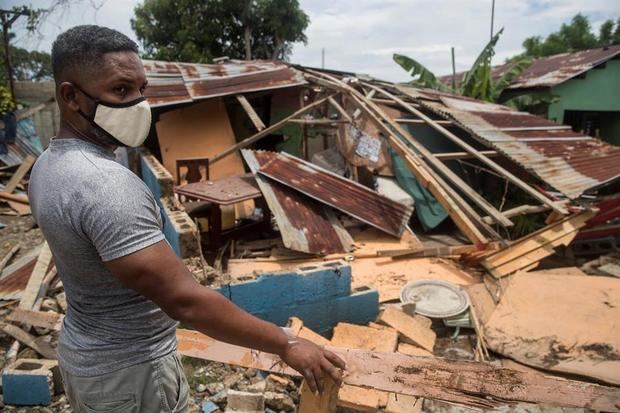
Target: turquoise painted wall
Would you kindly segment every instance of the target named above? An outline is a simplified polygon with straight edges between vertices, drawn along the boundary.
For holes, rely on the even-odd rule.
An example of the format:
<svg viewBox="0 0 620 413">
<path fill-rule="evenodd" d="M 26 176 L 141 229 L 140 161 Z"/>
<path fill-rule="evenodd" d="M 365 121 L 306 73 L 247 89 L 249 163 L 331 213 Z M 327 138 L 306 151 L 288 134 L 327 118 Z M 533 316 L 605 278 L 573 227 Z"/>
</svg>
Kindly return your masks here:
<svg viewBox="0 0 620 413">
<path fill-rule="evenodd" d="M 620 144 L 620 95 L 620 60 L 609 60 L 603 69 L 592 69 L 585 73 L 585 78 L 574 78 L 551 89 L 551 93 L 559 97 L 559 101 L 550 105 L 548 112 L 548 118 L 561 123 L 564 122 L 564 111 L 568 110 L 585 111 L 616 112 L 606 116 L 601 125 L 601 137 L 613 143 Z"/>
</svg>

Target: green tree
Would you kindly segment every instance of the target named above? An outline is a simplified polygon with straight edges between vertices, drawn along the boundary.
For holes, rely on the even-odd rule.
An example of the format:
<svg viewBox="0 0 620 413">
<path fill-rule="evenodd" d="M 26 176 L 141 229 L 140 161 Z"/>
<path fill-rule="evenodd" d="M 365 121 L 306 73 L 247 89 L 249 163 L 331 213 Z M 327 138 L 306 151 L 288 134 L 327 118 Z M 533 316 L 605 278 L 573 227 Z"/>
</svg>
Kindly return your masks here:
<svg viewBox="0 0 620 413">
<path fill-rule="evenodd" d="M 524 53 L 515 57 L 529 56 L 537 58 L 561 53 L 572 52 L 594 48 L 608 46 L 612 44 L 620 44 L 620 17 L 616 23 L 611 19 L 604 22 L 600 27 L 598 37 L 593 31 L 590 23 L 587 17 L 579 13 L 572 18 L 570 23 L 563 23 L 559 30 L 550 34 L 544 39 L 540 36 L 534 36 L 526 38 L 522 45 L 526 49 Z"/>
<path fill-rule="evenodd" d="M 217 57 L 224 56 L 240 59 L 287 59 L 295 42 L 307 42 L 304 32 L 309 23 L 309 18 L 300 8 L 298 0 L 209 0 L 198 2 L 187 0 L 146 0 L 134 9 L 135 17 L 131 20 L 132 28 L 145 49 L 145 57 L 158 59 L 197 62 L 208 62 Z"/>
<path fill-rule="evenodd" d="M 49 53 L 37 51 L 31 51 L 21 48 L 10 46 L 11 59 L 13 76 L 14 80 L 22 81 L 23 80 L 32 80 L 36 81 L 43 80 L 47 80 L 52 78 L 51 58 Z M 5 84 L 7 81 L 5 69 L 0 72 L 0 83 Z M 5 58 L 4 48 L 0 52 L 0 60 L 4 62 Z"/>
</svg>

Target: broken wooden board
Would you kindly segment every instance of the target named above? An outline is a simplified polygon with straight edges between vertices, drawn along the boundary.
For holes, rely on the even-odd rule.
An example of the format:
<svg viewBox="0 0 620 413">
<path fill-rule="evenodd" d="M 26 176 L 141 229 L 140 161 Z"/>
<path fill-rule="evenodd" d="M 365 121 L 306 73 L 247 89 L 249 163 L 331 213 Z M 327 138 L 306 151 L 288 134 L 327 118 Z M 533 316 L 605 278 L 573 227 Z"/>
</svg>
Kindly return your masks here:
<svg viewBox="0 0 620 413">
<path fill-rule="evenodd" d="M 344 384 L 340 389 L 338 396 L 338 406 L 360 412 L 374 413 L 383 408 L 385 408 L 388 402 L 389 393 L 383 391 Z"/>
<path fill-rule="evenodd" d="M 298 413 L 335 413 L 337 406 L 339 387 L 330 377 L 326 377 L 323 381 L 323 392 L 319 395 L 312 392 L 305 381 L 302 383 Z"/>
<path fill-rule="evenodd" d="M 292 250 L 321 255 L 339 252 L 347 252 L 351 250 L 353 245 L 353 240 L 334 214 L 332 210 L 312 199 L 277 182 L 272 181 L 256 173 L 262 166 L 271 160 L 270 152 L 257 152 L 242 150 L 242 154 L 251 171 L 255 174 L 256 181 L 278 225 L 284 245 Z"/>
<path fill-rule="evenodd" d="M 2 331 L 15 339 L 21 343 L 31 348 L 41 355 L 45 358 L 55 360 L 57 357 L 56 350 L 51 347 L 51 345 L 43 340 L 44 337 L 40 337 L 36 338 L 27 332 L 11 324 L 7 324 L 3 327 Z"/>
<path fill-rule="evenodd" d="M 448 401 L 477 407 L 492 407 L 515 401 L 552 404 L 561 406 L 584 407 L 594 410 L 620 412 L 620 389 L 588 383 L 526 373 L 495 367 L 486 363 L 471 362 L 409 356 L 396 353 L 390 354 L 330 347 L 328 349 L 341 357 L 347 365 L 344 384 L 373 388 L 379 390 Z M 275 355 L 223 343 L 195 331 L 178 329 L 177 333 L 178 351 L 186 356 L 268 371 L 273 373 L 300 376 L 297 372 L 287 366 Z"/>
<path fill-rule="evenodd" d="M 19 308 L 28 310 L 32 309 L 39 295 L 41 285 L 52 260 L 52 253 L 46 241 L 43 246 L 40 253 L 27 285 L 23 293 L 20 301 Z"/>
<path fill-rule="evenodd" d="M 334 329 L 332 338 L 330 342 L 332 346 L 346 348 L 366 349 L 370 351 L 385 352 L 395 352 L 398 342 L 398 334 L 396 330 L 392 329 L 378 329 L 359 325 L 344 323 L 338 323 Z"/>
<path fill-rule="evenodd" d="M 17 308 L 5 318 L 6 320 L 31 326 L 45 328 L 56 331 L 60 331 L 64 315 L 53 312 L 48 312 L 29 310 L 25 310 Z"/>
<path fill-rule="evenodd" d="M 398 344 L 397 352 L 400 353 L 413 356 L 428 357 L 434 357 L 433 353 L 418 346 L 408 343 L 402 343 L 402 342 Z"/>
<path fill-rule="evenodd" d="M 30 154 L 25 157 L 20 165 L 16 171 L 5 186 L 3 192 L 11 194 L 17 187 L 21 181 L 23 179 L 35 162 L 36 157 Z"/>
<path fill-rule="evenodd" d="M 533 273 L 518 273 L 512 276 L 499 304 L 484 327 L 488 347 L 494 351 L 524 364 L 544 369 L 580 375 L 615 384 L 620 384 L 620 311 L 620 279 L 610 277 L 570 276 Z"/>
<path fill-rule="evenodd" d="M 385 409 L 385 413 L 422 413 L 423 399 L 416 397 L 402 394 L 390 393 L 388 397 L 387 405 Z"/>
<path fill-rule="evenodd" d="M 508 247 L 486 257 L 481 261 L 481 265 L 495 277 L 500 278 L 514 273 L 521 270 L 529 269 L 533 266 L 537 265 L 539 261 L 553 253 L 555 248 L 561 245 L 567 245 L 577 236 L 577 231 L 585 225 L 587 221 L 596 214 L 591 210 L 587 210 L 580 213 L 572 215 L 549 225 L 531 234 L 516 241 Z"/>
<path fill-rule="evenodd" d="M 393 306 L 387 306 L 380 317 L 381 321 L 394 328 L 400 334 L 415 344 L 432 353 L 436 338 L 435 332 L 426 324 L 418 319 L 407 314 Z"/>
<path fill-rule="evenodd" d="M 270 162 L 262 163 L 258 173 L 287 186 L 326 205 L 327 205 L 394 236 L 400 237 L 406 226 L 413 211 L 413 207 L 396 202 L 354 181 L 342 177 L 303 160 L 284 153 L 270 153 Z M 259 156 L 260 152 L 255 155 Z"/>
<path fill-rule="evenodd" d="M 310 341 L 318 345 L 322 346 L 329 345 L 330 341 L 324 337 L 303 325 L 303 321 L 296 317 L 291 317 L 289 320 L 289 327 L 295 335 L 299 337 Z"/>
</svg>

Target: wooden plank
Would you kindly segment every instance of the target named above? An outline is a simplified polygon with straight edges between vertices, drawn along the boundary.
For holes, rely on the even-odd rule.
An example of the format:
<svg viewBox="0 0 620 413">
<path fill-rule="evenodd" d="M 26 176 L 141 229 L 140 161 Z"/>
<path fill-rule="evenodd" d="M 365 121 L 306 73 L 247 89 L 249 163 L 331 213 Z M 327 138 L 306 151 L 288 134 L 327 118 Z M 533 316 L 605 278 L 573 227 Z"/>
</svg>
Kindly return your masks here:
<svg viewBox="0 0 620 413">
<path fill-rule="evenodd" d="M 554 201 L 550 199 L 489 158 L 438 123 L 416 108 L 412 105 L 384 90 L 376 87 L 367 83 L 363 83 L 369 87 L 375 89 L 380 93 L 397 102 L 411 113 L 426 121 L 428 125 L 456 144 L 493 170 L 507 179 L 535 199 L 542 203 L 563 214 L 567 213 L 566 209 L 560 206 Z"/>
<path fill-rule="evenodd" d="M 25 195 L 19 195 L 6 193 L 4 192 L 0 192 L 0 199 L 6 200 L 28 205 L 29 204 L 29 200 L 27 196 Z"/>
<path fill-rule="evenodd" d="M 56 331 L 60 331 L 64 315 L 53 312 L 47 312 L 21 309 L 17 308 L 5 318 L 8 319 L 6 320 L 36 327 L 44 328 Z"/>
<path fill-rule="evenodd" d="M 398 118 L 394 120 L 399 123 L 407 124 L 426 125 L 426 123 L 423 119 L 419 119 Z M 442 125 L 453 125 L 453 122 L 450 120 L 439 120 L 435 121 Z"/>
<path fill-rule="evenodd" d="M 368 387 L 395 393 L 442 400 L 478 407 L 494 407 L 507 403 L 520 401 L 534 403 L 543 403 L 561 406 L 586 408 L 603 411 L 620 412 L 620 388 L 544 376 L 495 367 L 487 363 L 472 362 L 410 356 L 396 353 L 389 354 L 350 349 L 327 348 L 343 358 L 347 366 L 344 378 L 345 384 Z M 274 355 L 219 342 L 198 332 L 178 329 L 177 334 L 179 352 L 186 356 L 263 370 L 278 374 L 299 375 Z"/>
<path fill-rule="evenodd" d="M 39 295 L 42 282 L 47 272 L 47 270 L 52 259 L 52 253 L 46 241 L 43 246 L 40 253 L 25 290 L 20 301 L 19 308 L 28 310 L 32 309 Z"/>
<path fill-rule="evenodd" d="M 16 202 L 12 201 L 6 201 L 11 208 L 15 211 L 16 211 L 19 216 L 28 215 L 32 213 L 31 209 L 29 205 Z"/>
<path fill-rule="evenodd" d="M 397 330 L 400 334 L 426 350 L 432 353 L 433 351 L 436 338 L 436 334 L 429 327 L 419 320 L 406 314 L 402 311 L 392 306 L 386 308 L 380 316 L 380 320 Z"/>
<path fill-rule="evenodd" d="M 385 407 L 388 401 L 389 393 L 367 388 L 349 385 L 346 384 L 342 386 L 338 395 L 338 406 L 348 409 L 352 409 L 356 411 L 374 413 Z"/>
<path fill-rule="evenodd" d="M 337 384 L 329 377 L 325 377 L 322 383 L 323 391 L 321 394 L 316 394 L 312 392 L 305 381 L 302 384 L 298 413 L 336 413 L 339 388 Z"/>
<path fill-rule="evenodd" d="M 5 255 L 0 261 L 0 272 L 5 268 L 7 264 L 12 258 L 19 250 L 20 248 L 20 244 L 16 244 L 18 245 L 13 246 L 10 251 L 8 251 Z"/>
<path fill-rule="evenodd" d="M 436 153 L 434 154 L 436 158 L 442 161 L 471 159 L 474 157 L 466 152 L 453 152 L 449 153 Z M 490 157 L 496 157 L 501 156 L 497 151 L 491 150 L 486 151 L 479 151 L 482 153 Z"/>
<path fill-rule="evenodd" d="M 408 343 L 404 343 L 400 342 L 398 346 L 397 351 L 399 353 L 413 356 L 428 357 L 434 357 L 433 353 L 418 346 Z"/>
<path fill-rule="evenodd" d="M 262 131 L 266 126 L 260 118 L 252 106 L 245 97 L 244 95 L 237 95 L 236 98 L 258 131 Z"/>
<path fill-rule="evenodd" d="M 13 174 L 3 190 L 3 192 L 8 193 L 12 193 L 20 182 L 28 172 L 33 165 L 36 159 L 33 155 L 27 155 L 22 162 L 14 174 Z"/>
<path fill-rule="evenodd" d="M 247 138 L 240 142 L 230 147 L 209 159 L 209 163 L 212 165 L 218 162 L 222 159 L 256 142 L 262 138 L 278 130 L 288 123 L 290 120 L 310 111 L 321 105 L 329 99 L 327 97 L 316 101 L 300 109 L 289 116 L 252 136 Z"/>
<path fill-rule="evenodd" d="M 481 265 L 490 272 L 497 278 L 507 275 L 534 263 L 551 254 L 554 248 L 560 245 L 566 245 L 572 241 L 576 235 L 577 231 L 584 226 L 589 219 L 595 215 L 595 211 L 587 210 L 580 213 L 562 219 L 514 242 L 511 246 L 486 257 L 481 261 Z"/>
<path fill-rule="evenodd" d="M 512 218 L 516 216 L 526 215 L 531 214 L 545 212 L 551 208 L 546 205 L 535 206 L 529 205 L 523 205 L 501 212 L 507 218 Z M 493 219 L 487 216 L 482 219 L 488 224 L 493 224 Z"/>
<path fill-rule="evenodd" d="M 328 100 L 331 105 L 335 108 L 343 119 L 350 123 L 354 123 L 351 117 L 344 109 L 336 100 L 335 98 L 329 96 Z"/>
<path fill-rule="evenodd" d="M 351 324 L 341 322 L 337 324 L 333 331 L 333 336 L 330 342 L 332 346 L 346 348 L 352 348 L 363 349 L 371 351 L 386 352 L 395 352 L 398 342 L 398 334 L 396 330 L 392 329 L 377 329 L 369 327 Z"/>
<path fill-rule="evenodd" d="M 11 324 L 6 324 L 3 328 L 4 332 L 18 341 L 31 348 L 41 355 L 45 358 L 54 360 L 57 358 L 56 351 L 47 342 L 43 341 L 41 337 L 37 339 L 33 336 L 25 331 Z"/>
</svg>

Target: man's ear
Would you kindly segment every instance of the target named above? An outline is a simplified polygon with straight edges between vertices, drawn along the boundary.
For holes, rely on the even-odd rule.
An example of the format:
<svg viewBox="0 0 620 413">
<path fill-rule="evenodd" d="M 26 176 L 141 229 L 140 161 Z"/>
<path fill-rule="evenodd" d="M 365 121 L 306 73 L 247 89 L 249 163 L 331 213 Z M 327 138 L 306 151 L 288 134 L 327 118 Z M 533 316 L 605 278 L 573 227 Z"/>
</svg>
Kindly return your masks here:
<svg viewBox="0 0 620 413">
<path fill-rule="evenodd" d="M 59 97 L 62 102 L 65 106 L 71 110 L 76 112 L 80 110 L 80 107 L 78 101 L 78 97 L 76 91 L 76 87 L 72 83 L 68 82 L 62 82 L 59 86 Z"/>
</svg>

